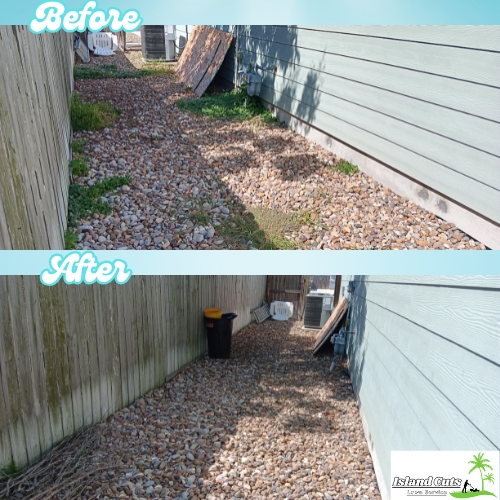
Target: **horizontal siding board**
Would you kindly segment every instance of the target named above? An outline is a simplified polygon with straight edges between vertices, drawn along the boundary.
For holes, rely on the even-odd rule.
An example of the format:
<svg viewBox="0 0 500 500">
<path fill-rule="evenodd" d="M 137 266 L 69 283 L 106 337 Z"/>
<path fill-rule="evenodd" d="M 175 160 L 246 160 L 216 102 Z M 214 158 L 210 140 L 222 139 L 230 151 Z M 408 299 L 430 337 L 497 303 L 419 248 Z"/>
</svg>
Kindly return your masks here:
<svg viewBox="0 0 500 500">
<path fill-rule="evenodd" d="M 267 46 L 272 42 L 291 44 L 298 48 L 305 48 L 379 63 L 481 84 L 498 87 L 500 80 L 500 53 L 483 51 L 480 58 L 476 50 L 403 41 L 328 32 L 299 29 L 280 26 L 267 26 L 254 25 L 245 27 L 241 34 L 250 37 L 255 48 Z M 295 59 L 289 62 L 299 62 L 298 52 Z"/>
<path fill-rule="evenodd" d="M 498 449 L 500 442 L 500 428 L 495 423 L 500 419 L 500 366 L 497 362 L 500 338 L 500 313 L 497 306 L 500 289 L 500 276 L 352 276 L 346 275 L 342 277 L 341 291 L 350 301 L 350 329 L 356 332 L 348 337 L 349 370 L 364 422 L 368 441 L 378 465 L 378 479 L 383 491 L 390 483 L 390 450 L 426 450 L 430 449 L 455 450 Z M 350 280 L 355 282 L 354 292 L 348 292 Z M 397 404 L 399 412 L 392 408 Z"/>
<path fill-rule="evenodd" d="M 369 283 L 386 283 L 413 284 L 421 286 L 430 285 L 453 288 L 467 288 L 490 289 L 496 290 L 500 289 L 500 276 L 492 275 L 449 275 L 445 276 L 439 275 L 416 275 L 390 276 L 379 275 L 375 276 L 355 276 L 348 278 L 343 276 L 343 284 L 346 284 L 351 279 L 356 282 L 363 281 Z"/>
<path fill-rule="evenodd" d="M 356 106 L 350 105 L 339 100 L 338 107 L 334 110 L 335 116 L 327 113 L 320 109 L 315 109 L 284 94 L 280 94 L 269 87 L 262 86 L 261 98 L 272 103 L 298 117 L 307 115 L 314 116 L 314 120 L 304 120 L 318 129 L 328 131 L 329 134 L 354 147 L 362 147 L 362 151 L 381 162 L 392 166 L 404 174 L 412 178 L 496 222 L 500 222 L 500 215 L 498 208 L 500 201 L 500 192 L 477 181 L 452 170 L 440 168 L 438 164 L 412 151 L 403 148 L 397 144 L 374 134 L 352 123 L 362 123 L 361 117 L 368 113 L 360 113 Z"/>
<path fill-rule="evenodd" d="M 298 25 L 297 28 L 315 31 L 335 32 L 348 34 L 410 41 L 438 45 L 445 45 L 476 49 L 484 51 L 493 51 L 500 52 L 500 26 L 494 26 L 340 26 Z"/>
<path fill-rule="evenodd" d="M 499 61 L 500 54 L 486 44 L 480 45 L 481 33 L 499 37 L 499 29 L 481 31 L 482 26 L 460 31 L 459 27 L 444 31 L 424 29 L 420 32 L 419 27 L 397 27 L 386 36 L 385 27 L 368 27 L 366 32 L 355 33 L 356 26 L 341 32 L 338 27 L 252 26 L 238 26 L 238 46 L 244 53 L 243 64 L 258 63 L 264 66 L 277 65 L 277 74 L 265 70 L 261 98 L 304 122 L 384 164 L 452 201 L 496 223 L 500 222 L 500 141 L 500 88 L 497 76 L 492 76 L 491 65 Z M 226 58 L 219 76 L 227 81 L 234 81 L 235 62 L 232 54 Z M 473 72 L 464 67 L 471 58 L 475 59 Z M 226 31 L 235 31 L 234 26 L 216 26 Z M 399 39 L 408 28 L 408 39 Z M 470 47 L 458 44 L 467 39 Z M 498 64 L 493 72 L 500 72 Z"/>
<path fill-rule="evenodd" d="M 370 340 L 363 346 L 356 345 L 350 370 L 360 403 L 360 411 L 368 422 L 368 426 L 378 459 L 382 467 L 385 483 L 390 485 L 390 459 L 392 450 L 458 450 L 480 448 L 490 449 L 494 444 L 467 419 L 449 399 L 445 398 L 435 386 L 422 376 L 419 370 L 381 333 L 393 331 L 393 326 L 385 314 L 377 315 L 370 311 L 369 316 L 370 320 L 365 323 L 364 335 L 368 336 Z M 363 373 L 356 374 L 356 361 L 359 357 L 363 365 Z"/>
<path fill-rule="evenodd" d="M 370 344 L 370 350 L 378 354 L 378 358 L 373 362 L 386 365 L 388 370 L 386 379 L 380 381 L 382 387 L 390 390 L 387 386 L 387 377 L 397 387 L 402 397 L 409 406 L 411 418 L 416 417 L 422 428 L 409 422 L 402 430 L 405 441 L 400 449 L 423 450 L 427 449 L 460 450 L 478 447 L 490 448 L 494 443 L 469 421 L 449 399 L 443 397 L 437 387 L 427 380 L 409 359 L 401 354 L 393 344 L 382 334 L 372 336 L 373 340 Z M 386 315 L 379 315 L 378 320 L 372 317 L 373 329 L 391 329 L 392 325 L 386 323 Z M 420 434 L 420 442 L 410 441 L 417 438 L 413 434 Z M 407 429 L 412 429 L 411 436 L 406 436 Z M 386 358 L 393 362 L 389 365 L 385 363 Z"/>
</svg>

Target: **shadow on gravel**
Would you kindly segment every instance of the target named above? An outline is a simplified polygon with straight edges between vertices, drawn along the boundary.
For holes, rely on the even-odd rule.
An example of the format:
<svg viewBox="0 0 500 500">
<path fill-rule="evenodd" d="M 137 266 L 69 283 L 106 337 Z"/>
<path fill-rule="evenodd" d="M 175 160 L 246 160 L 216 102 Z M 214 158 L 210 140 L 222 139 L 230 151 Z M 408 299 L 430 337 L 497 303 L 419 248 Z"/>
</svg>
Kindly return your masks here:
<svg viewBox="0 0 500 500">
<path fill-rule="evenodd" d="M 244 430 L 250 421 L 254 424 L 249 434 L 244 432 L 249 442 L 247 450 L 251 461 L 256 460 L 249 468 L 256 467 L 259 461 L 258 448 L 263 447 L 262 436 L 269 436 L 267 444 L 277 458 L 283 461 L 284 471 L 288 461 L 296 454 L 290 446 L 280 447 L 281 442 L 299 440 L 306 434 L 319 434 L 332 435 L 341 429 L 346 410 L 342 403 L 354 400 L 350 379 L 344 366 L 337 367 L 332 375 L 329 371 L 329 357 L 312 358 L 312 338 L 299 337 L 294 332 L 302 323 L 290 321 L 279 323 L 268 320 L 260 325 L 251 325 L 234 338 L 233 355 L 230 360 L 202 360 L 200 365 L 216 364 L 219 370 L 217 385 L 224 386 L 227 382 L 234 387 L 224 390 L 218 411 L 218 420 L 226 431 L 218 443 L 218 449 L 226 451 L 229 456 L 234 446 L 232 442 L 239 426 Z M 203 498 L 219 483 L 209 472 L 216 463 L 218 472 L 223 474 L 226 462 L 221 460 L 217 452 L 203 455 L 200 479 L 204 485 L 189 489 L 189 498 Z M 241 488 L 226 489 L 228 498 L 243 498 L 245 490 Z M 311 396 L 318 384 L 324 386 L 324 398 L 318 399 Z M 268 494 L 280 487 L 278 478 L 269 478 Z M 267 333 L 271 330 L 279 330 L 280 341 L 276 341 Z M 250 355 L 247 347 L 250 343 L 255 348 Z M 259 428 L 259 421 L 262 426 L 262 434 L 254 432 Z M 219 484 L 230 478 L 220 477 Z"/>
</svg>

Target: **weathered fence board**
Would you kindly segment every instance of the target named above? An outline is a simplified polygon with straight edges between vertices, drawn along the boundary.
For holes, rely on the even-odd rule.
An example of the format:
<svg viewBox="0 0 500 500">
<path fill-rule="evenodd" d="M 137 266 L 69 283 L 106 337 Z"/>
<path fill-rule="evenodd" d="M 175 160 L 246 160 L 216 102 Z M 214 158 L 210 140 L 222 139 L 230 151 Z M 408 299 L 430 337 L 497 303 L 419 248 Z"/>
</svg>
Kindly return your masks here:
<svg viewBox="0 0 500 500">
<path fill-rule="evenodd" d="M 71 132 L 69 107 L 72 87 L 72 70 L 73 62 L 72 35 L 63 31 L 51 34 L 34 35 L 24 26 L 0 26 L 0 139 L 0 232 L 0 249 L 64 249 L 64 233 L 66 226 L 69 179 L 68 163 L 70 156 L 70 144 Z"/>
<path fill-rule="evenodd" d="M 0 276 L 0 468 L 12 462 L 20 466 L 34 461 L 54 444 L 83 426 L 97 422 L 132 402 L 149 390 L 160 385 L 184 366 L 206 352 L 206 340 L 202 317 L 204 308 L 215 307 L 239 314 L 234 323 L 235 333 L 251 321 L 250 309 L 259 305 L 265 297 L 266 276 L 133 276 L 127 284 L 69 286 L 63 283 L 50 287 L 43 286 L 35 276 Z"/>
</svg>

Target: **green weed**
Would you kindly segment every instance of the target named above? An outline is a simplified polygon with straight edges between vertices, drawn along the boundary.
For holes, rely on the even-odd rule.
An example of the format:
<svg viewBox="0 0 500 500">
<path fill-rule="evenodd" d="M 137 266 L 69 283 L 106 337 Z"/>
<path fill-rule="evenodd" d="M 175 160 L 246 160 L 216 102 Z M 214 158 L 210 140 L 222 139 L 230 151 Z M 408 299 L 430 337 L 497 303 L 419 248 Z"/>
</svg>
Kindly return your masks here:
<svg viewBox="0 0 500 500">
<path fill-rule="evenodd" d="M 350 176 L 354 174 L 359 172 L 359 170 L 358 166 L 352 164 L 344 160 L 341 160 L 338 164 L 331 167 L 332 170 L 341 172 L 348 176 Z"/>
<path fill-rule="evenodd" d="M 164 66 L 160 66 L 160 64 L 150 64 L 149 67 L 145 67 L 141 69 L 128 70 L 118 69 L 116 65 L 103 65 L 91 68 L 82 66 L 74 66 L 74 78 L 78 80 L 91 79 L 102 79 L 109 78 L 113 79 L 134 78 L 157 76 L 174 73 L 174 68 L 172 65 Z"/>
<path fill-rule="evenodd" d="M 85 145 L 88 141 L 89 140 L 84 138 L 80 138 L 75 140 L 72 142 L 72 147 L 73 153 L 77 154 L 81 154 Z"/>
<path fill-rule="evenodd" d="M 230 91 L 211 95 L 197 99 L 182 99 L 176 102 L 180 110 L 190 112 L 197 115 L 213 119 L 219 119 L 243 121 L 252 120 L 260 122 L 264 125 L 269 125 L 279 123 L 279 120 L 266 108 L 262 104 L 260 100 L 257 96 L 248 96 L 244 87 Z"/>
<path fill-rule="evenodd" d="M 74 93 L 71 100 L 71 123 L 74 131 L 91 130 L 99 130 L 108 126 L 112 125 L 121 113 L 121 111 L 114 108 L 108 103 L 93 103 L 83 101 L 78 93 Z"/>
<path fill-rule="evenodd" d="M 72 172 L 73 176 L 78 177 L 89 175 L 88 174 L 90 170 L 85 157 L 77 153 L 74 158 L 70 161 L 69 166 Z"/>
<path fill-rule="evenodd" d="M 316 229 L 325 229 L 321 223 L 321 219 L 318 213 L 314 211 L 304 211 L 298 214 L 298 222 L 302 225 L 306 225 L 312 227 Z"/>
<path fill-rule="evenodd" d="M 235 244 L 248 245 L 249 240 L 254 248 L 266 250 L 290 250 L 299 248 L 299 245 L 294 241 L 285 238 L 285 234 L 297 228 L 297 219 L 295 214 L 287 214 L 275 210 L 251 207 L 246 209 L 243 207 L 239 207 L 234 216 L 226 219 L 221 227 L 221 231 L 227 240 Z"/>
<path fill-rule="evenodd" d="M 126 184 L 130 183 L 131 178 L 127 176 L 121 177 L 116 176 L 95 183 L 92 187 L 86 187 L 79 184 L 74 184 L 70 185 L 69 192 L 68 221 L 68 227 L 73 228 L 77 226 L 78 221 L 84 217 L 89 216 L 95 213 L 100 213 L 106 215 L 111 214 L 111 208 L 107 202 L 103 202 L 100 198 L 108 193 L 113 191 Z"/>
<path fill-rule="evenodd" d="M 71 250 L 76 248 L 76 245 L 78 241 L 78 238 L 73 229 L 67 228 L 64 234 L 64 238 L 65 250 Z"/>
</svg>

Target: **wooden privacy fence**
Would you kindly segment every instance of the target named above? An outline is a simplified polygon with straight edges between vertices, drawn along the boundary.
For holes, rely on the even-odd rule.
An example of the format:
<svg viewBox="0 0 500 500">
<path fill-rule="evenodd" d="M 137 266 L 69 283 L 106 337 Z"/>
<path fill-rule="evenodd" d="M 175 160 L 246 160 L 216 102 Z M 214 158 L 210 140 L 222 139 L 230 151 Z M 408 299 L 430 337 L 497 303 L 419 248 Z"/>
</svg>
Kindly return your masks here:
<svg viewBox="0 0 500 500">
<path fill-rule="evenodd" d="M 266 294 L 266 300 L 270 303 L 275 300 L 293 303 L 293 319 L 302 319 L 305 303 L 305 297 L 309 291 L 311 278 L 310 276 L 290 275 L 276 275 L 272 276 L 268 276 Z"/>
<path fill-rule="evenodd" d="M 117 410 L 128 405 L 149 390 L 162 384 L 184 366 L 206 352 L 206 341 L 202 318 L 203 309 L 218 306 L 225 312 L 237 312 L 233 331 L 237 331 L 251 322 L 250 309 L 259 305 L 265 298 L 266 276 L 133 276 L 125 285 L 67 285 L 61 282 L 52 287 L 45 287 L 36 276 L 0 276 L 0 468 L 12 462 L 19 466 L 31 463 L 54 444 L 83 426 L 98 422 Z"/>
<path fill-rule="evenodd" d="M 64 235 L 67 217 L 71 128 L 70 123 L 70 100 L 72 85 L 73 50 L 72 45 L 73 35 L 63 31 L 33 35 L 26 26 L 4 26 L 0 27 L 0 137 L 0 249 L 64 249 Z"/>
</svg>

